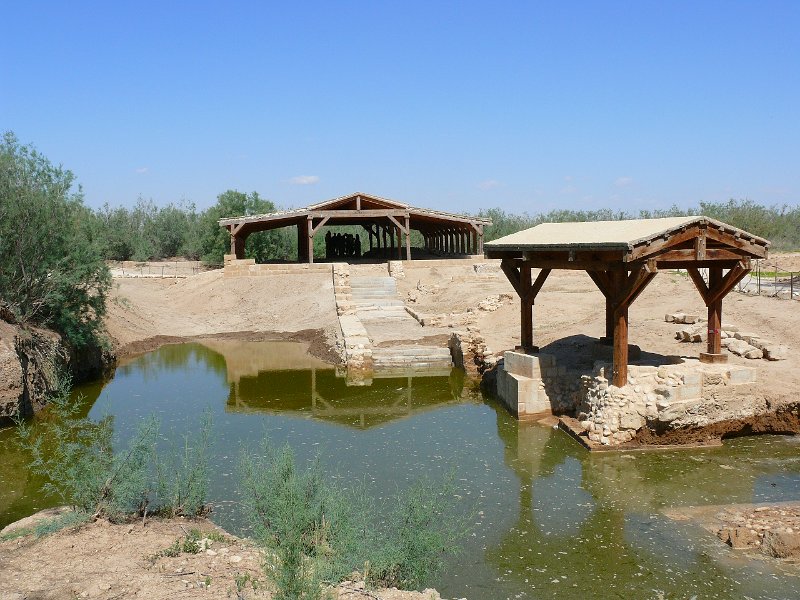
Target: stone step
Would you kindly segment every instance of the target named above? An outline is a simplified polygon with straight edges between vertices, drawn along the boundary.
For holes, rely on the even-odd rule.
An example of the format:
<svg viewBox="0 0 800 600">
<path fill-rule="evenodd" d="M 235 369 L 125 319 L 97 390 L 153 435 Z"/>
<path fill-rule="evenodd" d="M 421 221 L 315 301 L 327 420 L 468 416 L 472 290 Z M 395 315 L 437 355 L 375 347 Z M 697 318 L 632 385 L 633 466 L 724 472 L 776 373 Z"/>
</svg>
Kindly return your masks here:
<svg viewBox="0 0 800 600">
<path fill-rule="evenodd" d="M 373 351 L 377 354 L 421 356 L 441 356 L 450 358 L 450 353 L 449 349 L 429 346 L 398 346 L 400 347 L 382 348 L 374 348 Z"/>
</svg>

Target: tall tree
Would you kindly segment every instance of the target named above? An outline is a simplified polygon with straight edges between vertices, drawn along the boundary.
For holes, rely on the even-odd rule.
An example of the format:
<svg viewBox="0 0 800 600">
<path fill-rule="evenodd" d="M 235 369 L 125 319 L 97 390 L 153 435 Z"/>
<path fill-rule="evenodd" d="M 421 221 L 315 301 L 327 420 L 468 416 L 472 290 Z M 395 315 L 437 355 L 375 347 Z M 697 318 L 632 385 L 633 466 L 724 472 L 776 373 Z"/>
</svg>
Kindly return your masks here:
<svg viewBox="0 0 800 600">
<path fill-rule="evenodd" d="M 49 326 L 62 333 L 74 346 L 83 346 L 96 341 L 105 311 L 105 301 L 111 282 L 109 271 L 103 261 L 92 230 L 91 212 L 83 205 L 81 189 L 73 190 L 74 177 L 71 172 L 53 164 L 30 146 L 22 146 L 11 132 L 6 132 L 0 142 L 0 298 L 21 322 Z"/>
</svg>

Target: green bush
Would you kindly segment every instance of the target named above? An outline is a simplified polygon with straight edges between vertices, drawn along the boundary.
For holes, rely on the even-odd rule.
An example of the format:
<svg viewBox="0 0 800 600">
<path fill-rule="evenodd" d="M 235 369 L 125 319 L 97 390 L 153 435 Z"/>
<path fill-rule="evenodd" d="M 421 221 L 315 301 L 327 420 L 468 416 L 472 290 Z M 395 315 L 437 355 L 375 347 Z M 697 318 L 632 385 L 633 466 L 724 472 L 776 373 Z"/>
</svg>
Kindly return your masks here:
<svg viewBox="0 0 800 600">
<path fill-rule="evenodd" d="M 316 599 L 322 595 L 322 584 L 335 584 L 345 579 L 355 570 L 363 570 L 367 583 L 410 588 L 421 586 L 441 571 L 446 557 L 457 552 L 459 539 L 467 532 L 469 519 L 456 500 L 452 477 L 441 483 L 421 479 L 405 493 L 397 496 L 387 518 L 379 518 L 379 512 L 362 487 L 348 492 L 325 480 L 318 459 L 305 469 L 297 469 L 294 451 L 288 446 L 278 451 L 267 443 L 258 458 L 245 454 L 242 460 L 242 504 L 256 537 L 268 551 L 265 572 L 277 587 L 276 598 L 282 600 Z"/>
<path fill-rule="evenodd" d="M 205 418 L 199 446 L 193 448 L 187 444 L 182 455 L 168 461 L 160 460 L 155 449 L 160 429 L 157 419 L 152 416 L 143 420 L 125 448 L 115 449 L 113 418 L 108 416 L 96 422 L 77 416 L 81 400 L 71 398 L 69 377 L 60 373 L 48 410 L 47 426 L 35 427 L 20 419 L 16 424 L 20 445 L 32 455 L 31 471 L 44 479 L 43 491 L 91 518 L 106 518 L 115 522 L 152 513 L 193 516 L 204 512 L 208 482 L 206 448 L 210 434 L 210 420 Z"/>
<path fill-rule="evenodd" d="M 78 347 L 97 343 L 105 310 L 105 300 L 111 285 L 110 273 L 102 260 L 102 253 L 92 225 L 92 214 L 82 203 L 82 191 L 72 191 L 74 176 L 70 171 L 55 166 L 31 147 L 21 145 L 10 131 L 0 140 L 0 300 L 6 303 L 20 322 L 51 327 L 63 334 L 69 342 Z"/>
</svg>

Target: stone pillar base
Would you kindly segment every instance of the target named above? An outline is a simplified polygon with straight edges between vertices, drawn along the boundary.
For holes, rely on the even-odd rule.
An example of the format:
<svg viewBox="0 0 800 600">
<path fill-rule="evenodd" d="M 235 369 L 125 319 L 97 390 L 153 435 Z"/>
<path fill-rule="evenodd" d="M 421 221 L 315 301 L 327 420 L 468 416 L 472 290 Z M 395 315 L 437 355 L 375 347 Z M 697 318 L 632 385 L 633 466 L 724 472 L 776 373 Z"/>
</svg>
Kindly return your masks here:
<svg viewBox="0 0 800 600">
<path fill-rule="evenodd" d="M 711 353 L 701 352 L 699 355 L 700 362 L 708 364 L 716 364 L 727 363 L 728 359 L 728 353 Z"/>
</svg>

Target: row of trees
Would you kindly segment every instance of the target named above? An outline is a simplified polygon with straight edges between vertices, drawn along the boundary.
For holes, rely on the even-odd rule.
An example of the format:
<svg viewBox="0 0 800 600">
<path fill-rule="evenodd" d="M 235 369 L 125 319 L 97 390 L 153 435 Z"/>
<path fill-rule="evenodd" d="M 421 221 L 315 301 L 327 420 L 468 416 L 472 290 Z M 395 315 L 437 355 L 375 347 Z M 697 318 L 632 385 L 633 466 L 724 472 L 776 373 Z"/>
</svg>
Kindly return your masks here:
<svg viewBox="0 0 800 600">
<path fill-rule="evenodd" d="M 199 213 L 193 203 L 184 202 L 158 207 L 150 200 L 139 199 L 132 208 L 119 207 L 111 208 L 107 203 L 100 209 L 89 214 L 87 225 L 103 258 L 110 260 L 146 260 L 181 257 L 217 265 L 222 263 L 224 254 L 230 252 L 230 236 L 218 223 L 219 218 L 273 212 L 277 209 L 273 203 L 260 197 L 257 192 L 247 194 L 230 189 L 218 196 L 216 204 Z M 248 255 L 261 262 L 284 256 L 297 245 L 287 232 L 277 231 L 249 235 L 247 246 Z"/>
<path fill-rule="evenodd" d="M 762 206 L 750 200 L 738 200 L 732 199 L 726 202 L 700 202 L 697 206 L 682 210 L 676 206 L 663 210 L 641 210 L 637 212 L 629 212 L 611 209 L 603 209 L 591 211 L 581 211 L 562 209 L 532 214 L 524 213 L 520 214 L 508 213 L 498 208 L 481 211 L 479 216 L 491 219 L 494 225 L 485 229 L 485 240 L 489 241 L 546 222 L 567 222 L 598 221 L 702 215 L 724 222 L 771 241 L 773 249 L 786 250 L 800 250 L 800 205 Z"/>
<path fill-rule="evenodd" d="M 249 194 L 231 190 L 219 195 L 216 204 L 199 213 L 193 204 L 181 203 L 157 207 L 152 201 L 139 199 L 133 208 L 112 208 L 108 205 L 87 215 L 89 226 L 105 260 L 155 260 L 179 256 L 217 265 L 222 263 L 223 255 L 229 252 L 230 240 L 227 231 L 219 226 L 218 220 L 224 217 L 266 213 L 278 210 L 273 203 L 260 197 L 256 191 Z M 508 213 L 499 208 L 480 211 L 479 216 L 492 219 L 493 225 L 485 230 L 486 242 L 544 222 L 568 222 L 613 220 L 702 214 L 738 227 L 772 241 L 775 249 L 800 249 L 800 206 L 763 206 L 748 200 L 731 200 L 723 203 L 700 202 L 696 207 L 682 209 L 675 206 L 665 210 L 646 210 L 631 212 L 609 209 L 579 211 L 563 209 L 539 213 Z M 249 235 L 246 246 L 246 256 L 261 262 L 272 260 L 295 260 L 297 253 L 297 241 L 295 228 L 285 228 L 274 231 Z M 316 239 L 315 253 L 324 256 L 324 240 Z M 361 229 L 352 227 L 339 228 L 354 235 Z M 414 242 L 421 245 L 421 238 L 415 235 Z M 362 236 L 362 245 L 366 245 L 366 237 Z"/>
</svg>

